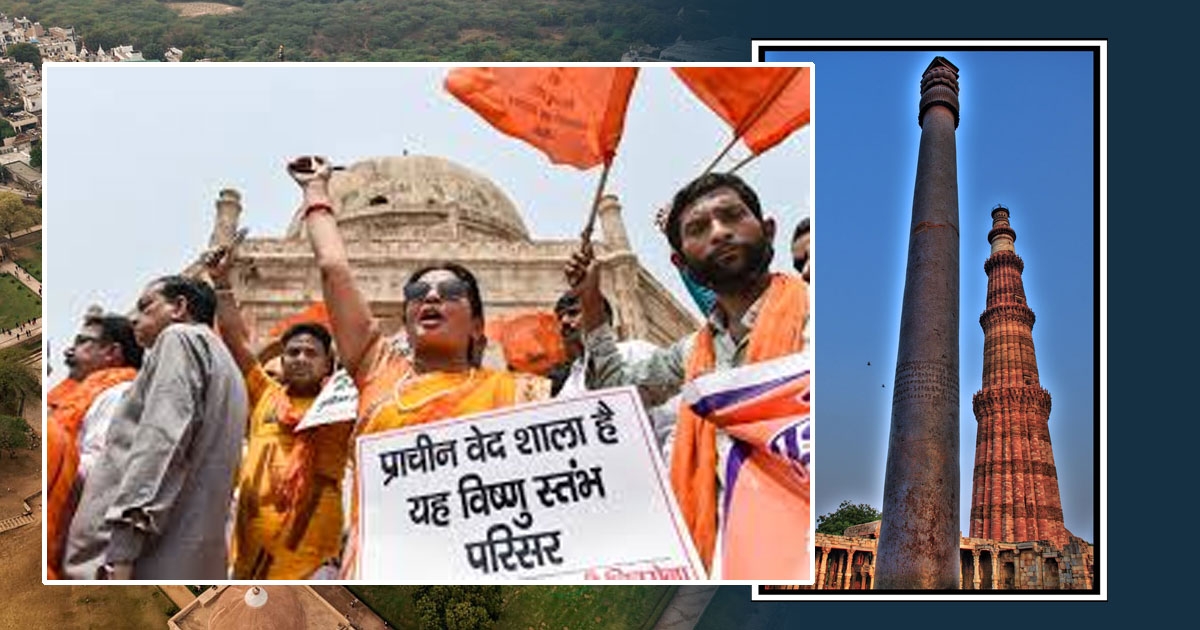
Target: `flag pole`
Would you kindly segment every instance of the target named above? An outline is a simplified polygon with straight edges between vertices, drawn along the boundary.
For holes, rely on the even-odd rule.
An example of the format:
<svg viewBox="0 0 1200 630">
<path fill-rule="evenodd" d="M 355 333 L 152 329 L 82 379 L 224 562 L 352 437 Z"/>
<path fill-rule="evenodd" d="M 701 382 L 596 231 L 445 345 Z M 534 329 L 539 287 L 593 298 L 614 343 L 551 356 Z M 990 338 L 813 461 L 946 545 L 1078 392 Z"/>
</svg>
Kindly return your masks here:
<svg viewBox="0 0 1200 630">
<path fill-rule="evenodd" d="M 596 189 L 589 217 L 581 236 L 581 246 L 584 251 L 590 251 L 591 237 L 594 230 L 595 221 L 598 213 L 599 204 L 602 198 L 607 179 L 611 165 L 611 161 L 606 161 L 603 166 L 598 185 Z"/>
<path fill-rule="evenodd" d="M 738 170 L 747 165 L 761 154 L 756 153 L 752 153 L 746 157 L 733 166 L 728 172 L 731 174 L 736 173 Z"/>
<path fill-rule="evenodd" d="M 758 102 L 755 109 L 734 132 L 734 136 L 717 157 L 701 175 L 708 174 L 720 162 L 747 130 L 751 127 L 761 118 L 787 87 L 800 73 L 801 68 L 793 68 L 789 74 L 775 85 L 765 98 Z M 744 160 L 732 169 L 735 170 L 749 160 Z"/>
<path fill-rule="evenodd" d="M 735 133 L 719 154 L 711 162 L 701 175 L 706 175 L 712 171 L 716 166 L 729 152 L 740 138 L 742 133 Z"/>
</svg>

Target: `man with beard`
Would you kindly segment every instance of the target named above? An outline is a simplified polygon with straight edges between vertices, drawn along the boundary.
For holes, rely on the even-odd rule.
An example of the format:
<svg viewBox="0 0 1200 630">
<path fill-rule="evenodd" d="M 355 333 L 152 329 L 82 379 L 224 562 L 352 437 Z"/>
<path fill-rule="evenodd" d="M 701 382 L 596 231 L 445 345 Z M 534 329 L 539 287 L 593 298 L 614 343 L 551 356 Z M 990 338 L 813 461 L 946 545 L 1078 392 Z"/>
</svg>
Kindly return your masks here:
<svg viewBox="0 0 1200 630">
<path fill-rule="evenodd" d="M 55 471 L 56 483 L 48 485 L 47 508 L 47 561 L 50 575 L 57 575 L 62 557 L 63 538 L 74 512 L 75 502 L 88 470 L 104 451 L 107 432 L 116 407 L 130 386 L 142 362 L 142 350 L 135 340 L 132 326 L 127 318 L 113 314 L 89 313 L 73 344 L 64 351 L 65 362 L 68 367 L 68 380 L 76 384 L 50 408 L 49 423 L 57 430 L 50 434 L 56 450 L 64 454 Z"/>
<path fill-rule="evenodd" d="M 136 340 L 147 351 L 142 368 L 111 420 L 106 449 L 91 469 L 67 539 L 63 572 L 72 579 L 226 579 L 226 528 L 246 417 L 246 390 L 236 364 L 212 329 L 217 299 L 204 282 L 181 276 L 166 276 L 149 284 L 139 299 L 132 321 Z"/>
<path fill-rule="evenodd" d="M 709 173 L 693 181 L 676 194 L 667 218 L 665 230 L 673 251 L 672 262 L 716 294 L 717 303 L 702 329 L 645 360 L 634 364 L 624 362 L 617 351 L 611 329 L 604 323 L 598 268 L 587 251 L 577 253 L 567 267 L 567 276 L 584 307 L 585 347 L 592 358 L 587 383 L 596 388 L 635 384 L 648 407 L 662 403 L 677 393 L 685 383 L 703 375 L 799 353 L 804 347 L 803 329 L 808 303 L 805 283 L 794 275 L 770 273 L 775 220 L 764 217 L 756 193 L 739 178 L 731 174 Z M 727 544 L 734 533 L 726 530 L 725 503 L 744 456 L 730 457 L 731 451 L 743 448 L 728 433 L 681 404 L 670 455 L 671 484 L 700 556 L 713 579 L 723 577 L 722 564 L 729 562 Z M 743 548 L 747 538 L 759 538 L 756 554 L 771 553 L 760 546 L 783 543 L 779 540 L 767 541 L 761 531 L 736 533 Z M 807 478 L 800 493 L 793 495 L 807 513 Z M 781 524 L 807 532 L 807 522 Z M 764 575 L 724 575 L 729 578 L 768 577 Z"/>
<path fill-rule="evenodd" d="M 282 351 L 279 379 L 269 376 L 251 348 L 249 332 L 235 300 L 229 280 L 232 252 L 224 247 L 206 257 L 206 265 L 218 295 L 217 320 L 220 334 L 245 377 L 251 410 L 246 458 L 239 476 L 238 506 L 234 531 L 233 579 L 309 579 L 327 560 L 339 556 L 342 527 L 342 505 L 340 485 L 345 468 L 352 422 L 329 424 L 298 433 L 294 431 L 333 371 L 334 359 L 331 334 L 323 324 L 303 321 L 288 328 L 281 337 Z"/>
</svg>

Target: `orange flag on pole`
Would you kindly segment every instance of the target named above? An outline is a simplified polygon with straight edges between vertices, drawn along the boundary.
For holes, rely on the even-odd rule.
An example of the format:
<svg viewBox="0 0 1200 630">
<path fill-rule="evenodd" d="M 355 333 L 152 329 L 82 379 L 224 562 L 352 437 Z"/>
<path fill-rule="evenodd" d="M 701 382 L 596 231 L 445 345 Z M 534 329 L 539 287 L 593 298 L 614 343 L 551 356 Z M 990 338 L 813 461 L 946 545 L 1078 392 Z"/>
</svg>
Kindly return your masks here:
<svg viewBox="0 0 1200 630">
<path fill-rule="evenodd" d="M 446 78 L 445 87 L 453 95 L 502 132 L 527 142 L 545 153 L 553 163 L 566 164 L 582 169 L 611 163 L 622 134 L 626 109 L 638 68 L 570 67 L 479 67 L 453 69 Z"/>
<path fill-rule="evenodd" d="M 773 147 L 794 131 L 809 123 L 811 107 L 811 73 L 808 67 L 781 67 L 759 68 L 737 67 L 678 67 L 673 70 L 690 90 L 733 128 L 735 137 L 740 137 L 754 154 L 759 154 Z"/>
</svg>

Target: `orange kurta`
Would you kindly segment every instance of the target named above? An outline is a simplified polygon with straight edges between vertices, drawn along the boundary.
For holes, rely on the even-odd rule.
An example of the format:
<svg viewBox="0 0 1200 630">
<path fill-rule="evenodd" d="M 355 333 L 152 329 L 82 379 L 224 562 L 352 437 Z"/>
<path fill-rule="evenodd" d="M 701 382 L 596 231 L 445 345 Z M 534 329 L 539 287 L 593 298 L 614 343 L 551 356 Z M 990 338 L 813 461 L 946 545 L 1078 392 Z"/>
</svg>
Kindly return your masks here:
<svg viewBox="0 0 1200 630">
<path fill-rule="evenodd" d="M 346 463 L 351 425 L 347 423 L 321 426 L 298 435 L 292 428 L 316 399 L 289 396 L 282 385 L 270 378 L 259 364 L 247 373 L 247 388 L 252 409 L 248 437 L 247 455 L 243 462 L 239 478 L 237 521 L 234 534 L 233 561 L 235 579 L 307 579 L 327 560 L 339 554 L 342 529 L 342 511 L 341 483 Z M 286 505 L 282 495 L 283 483 L 295 457 L 315 457 L 311 470 L 313 478 L 294 506 Z"/>
<path fill-rule="evenodd" d="M 358 383 L 360 393 L 359 423 L 354 436 L 364 435 L 443 420 L 550 398 L 550 382 L 538 376 L 478 368 L 463 372 L 436 372 L 417 375 L 412 371 L 410 362 L 387 346 L 375 364 Z M 357 578 L 357 552 L 359 543 L 357 475 L 351 501 L 351 536 L 343 568 L 344 577 Z"/>
</svg>

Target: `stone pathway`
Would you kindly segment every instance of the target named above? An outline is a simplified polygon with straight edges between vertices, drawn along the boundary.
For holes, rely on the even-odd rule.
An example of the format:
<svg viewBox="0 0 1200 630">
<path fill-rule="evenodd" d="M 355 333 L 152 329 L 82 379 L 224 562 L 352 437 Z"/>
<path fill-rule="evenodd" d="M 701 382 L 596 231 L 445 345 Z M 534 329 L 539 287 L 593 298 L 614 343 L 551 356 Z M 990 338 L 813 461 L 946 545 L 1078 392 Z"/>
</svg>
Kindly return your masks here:
<svg viewBox="0 0 1200 630">
<path fill-rule="evenodd" d="M 40 282 L 22 269 L 14 262 L 10 261 L 0 262 L 0 273 L 7 273 L 14 276 L 30 289 L 35 294 L 40 296 L 41 286 Z"/>
<path fill-rule="evenodd" d="M 700 619 L 719 586 L 685 586 L 679 587 L 671 601 L 654 627 L 654 630 L 692 630 Z"/>
<path fill-rule="evenodd" d="M 14 331 L 4 334 L 0 334 L 0 348 L 6 347 L 27 341 L 40 335 L 42 327 L 40 318 L 25 329 L 21 330 L 18 337 L 18 332 Z"/>
</svg>

